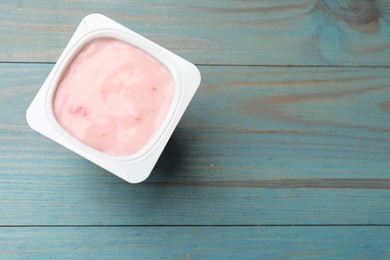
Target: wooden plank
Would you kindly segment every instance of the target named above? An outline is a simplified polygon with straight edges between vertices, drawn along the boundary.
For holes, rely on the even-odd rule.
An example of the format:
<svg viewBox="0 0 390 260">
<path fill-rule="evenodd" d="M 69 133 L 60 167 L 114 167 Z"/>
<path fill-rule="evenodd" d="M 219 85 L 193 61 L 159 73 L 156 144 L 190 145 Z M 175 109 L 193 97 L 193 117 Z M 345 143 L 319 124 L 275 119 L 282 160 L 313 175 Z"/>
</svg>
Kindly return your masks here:
<svg viewBox="0 0 390 260">
<path fill-rule="evenodd" d="M 28 1 L 8 1 L 0 3 L 0 34 L 2 38 L 2 47 L 0 51 L 0 61 L 52 62 L 57 59 L 82 17 L 90 13 L 103 13 L 198 64 L 313 65 L 330 65 L 357 66 L 364 65 L 377 66 L 390 65 L 390 25 L 390 3 L 386 1 L 351 1 L 310 0 L 288 1 L 226 1 L 222 4 L 218 1 L 184 1 L 180 0 L 164 1 L 151 0 L 135 1 L 116 0 L 109 3 L 103 0 L 86 1 L 76 0 L 59 2 L 42 0 Z"/>
<path fill-rule="evenodd" d="M 0 248 L 2 257 L 6 259 L 23 258 L 35 258 L 110 259 L 127 259 L 131 258 L 142 259 L 225 259 L 229 258 L 238 259 L 378 259 L 390 259 L 390 250 L 388 245 L 390 230 L 389 226 L 383 227 L 294 227 L 289 226 L 285 227 L 68 227 L 28 228 L 0 228 Z"/>
<path fill-rule="evenodd" d="M 25 121 L 25 110 L 48 73 L 51 65 L 1 64 L 0 76 L 3 80 L 0 89 L 0 219 L 0 225 L 91 225 L 112 224 L 116 225 L 185 224 L 390 224 L 389 129 L 389 68 L 298 68 L 230 67 L 201 67 L 203 83 L 147 183 L 140 185 L 130 185 L 30 130 Z"/>
</svg>

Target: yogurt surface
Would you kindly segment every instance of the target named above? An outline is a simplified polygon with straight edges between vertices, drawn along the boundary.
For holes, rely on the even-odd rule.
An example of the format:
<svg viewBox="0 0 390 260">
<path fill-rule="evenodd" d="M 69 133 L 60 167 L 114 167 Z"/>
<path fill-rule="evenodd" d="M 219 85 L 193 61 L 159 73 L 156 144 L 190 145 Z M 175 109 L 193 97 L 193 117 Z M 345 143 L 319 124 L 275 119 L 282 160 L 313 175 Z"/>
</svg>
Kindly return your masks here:
<svg viewBox="0 0 390 260">
<path fill-rule="evenodd" d="M 116 39 L 108 38 L 100 38 L 91 41 L 79 52 L 67 68 L 58 84 L 53 100 L 53 112 L 58 123 L 70 134 L 85 144 L 101 152 L 116 156 L 129 156 L 139 151 L 151 140 L 161 126 L 172 104 L 175 92 L 174 80 L 169 70 L 151 55 L 136 47 Z"/>
</svg>

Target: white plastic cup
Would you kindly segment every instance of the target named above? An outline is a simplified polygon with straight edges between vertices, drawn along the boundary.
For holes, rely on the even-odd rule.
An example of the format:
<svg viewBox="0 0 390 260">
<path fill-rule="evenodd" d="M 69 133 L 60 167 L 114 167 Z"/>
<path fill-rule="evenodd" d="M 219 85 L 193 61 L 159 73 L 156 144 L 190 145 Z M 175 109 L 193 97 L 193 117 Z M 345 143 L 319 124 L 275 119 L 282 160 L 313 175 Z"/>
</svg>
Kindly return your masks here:
<svg viewBox="0 0 390 260">
<path fill-rule="evenodd" d="M 27 121 L 31 128 L 114 174 L 131 183 L 138 183 L 144 181 L 150 174 L 168 141 L 183 114 L 200 84 L 201 79 L 199 70 L 191 63 L 114 21 L 100 14 L 90 14 L 83 19 L 55 65 L 27 110 Z M 167 116 L 161 126 L 148 143 L 139 151 L 129 156 L 120 157 L 107 154 L 90 147 L 77 139 L 63 129 L 56 119 L 53 112 L 53 96 L 65 70 L 82 48 L 91 41 L 100 38 L 113 38 L 137 47 L 157 59 L 170 71 L 175 83 L 175 94 Z"/>
</svg>

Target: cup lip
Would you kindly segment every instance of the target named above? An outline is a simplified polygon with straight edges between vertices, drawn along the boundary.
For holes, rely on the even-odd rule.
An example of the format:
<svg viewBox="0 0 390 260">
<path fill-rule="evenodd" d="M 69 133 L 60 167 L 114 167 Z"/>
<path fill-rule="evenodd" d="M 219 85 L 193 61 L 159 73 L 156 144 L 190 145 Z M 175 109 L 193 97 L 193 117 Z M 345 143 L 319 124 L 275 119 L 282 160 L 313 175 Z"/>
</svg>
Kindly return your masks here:
<svg viewBox="0 0 390 260">
<path fill-rule="evenodd" d="M 46 116 L 52 128 L 65 140 L 75 147 L 98 158 L 131 163 L 135 163 L 148 157 L 158 146 L 162 141 L 164 136 L 168 133 L 174 122 L 174 120 L 178 115 L 180 106 L 183 101 L 185 89 L 184 86 L 184 80 L 180 68 L 171 55 L 158 46 L 136 35 L 130 34 L 114 28 L 99 28 L 90 31 L 78 38 L 70 47 L 66 53 L 63 53 L 63 58 L 58 61 L 53 76 L 49 82 L 49 88 L 45 95 Z M 133 154 L 122 156 L 116 156 L 99 151 L 85 144 L 69 133 L 60 125 L 55 116 L 53 110 L 53 102 L 58 85 L 66 69 L 71 63 L 82 48 L 92 41 L 100 38 L 110 38 L 124 42 L 133 46 L 145 52 L 157 60 L 168 69 L 174 81 L 174 97 L 168 112 L 158 130 L 147 143 L 140 150 Z"/>
</svg>

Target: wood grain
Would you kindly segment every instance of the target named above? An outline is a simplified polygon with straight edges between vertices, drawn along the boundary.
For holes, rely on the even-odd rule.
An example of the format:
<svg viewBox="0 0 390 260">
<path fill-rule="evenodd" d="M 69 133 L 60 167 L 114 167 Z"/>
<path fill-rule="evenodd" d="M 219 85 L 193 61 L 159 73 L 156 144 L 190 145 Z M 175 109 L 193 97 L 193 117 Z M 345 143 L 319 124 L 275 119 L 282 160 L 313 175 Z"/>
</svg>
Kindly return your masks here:
<svg viewBox="0 0 390 260">
<path fill-rule="evenodd" d="M 390 214 L 390 157 L 389 114 L 386 109 L 390 94 L 388 68 L 275 68 L 253 67 L 202 67 L 203 83 L 164 152 L 149 180 L 141 185 L 130 185 L 36 133 L 29 129 L 25 121 L 25 110 L 53 65 L 40 64 L 0 64 L 0 77 L 4 79 L 0 89 L 0 209 L 0 225 L 128 225 L 249 224 L 389 224 Z"/>
<path fill-rule="evenodd" d="M 88 259 L 92 258 L 105 259 L 210 259 L 350 259 L 390 259 L 390 251 L 387 241 L 390 227 L 294 227 L 288 226 L 286 227 L 80 227 L 16 228 L 0 228 L 0 248 L 3 258 L 9 259 L 20 258 L 34 258 Z"/>
<path fill-rule="evenodd" d="M 0 2 L 0 159 L 0 250 L 2 259 L 50 258 L 103 259 L 350 259 L 390 259 L 390 84 L 390 2 L 386 0 L 209 1 L 147 0 L 138 1 L 116 0 L 109 2 L 101 0 L 33 1 L 5 1 Z M 25 112 L 53 65 L 83 17 L 91 13 L 102 13 L 199 65 L 202 73 L 202 84 L 163 153 L 150 178 L 141 185 L 130 185 L 33 131 L 26 125 Z"/>
<path fill-rule="evenodd" d="M 2 48 L 0 48 L 0 61 L 29 62 L 55 62 L 81 19 L 86 15 L 92 13 L 102 13 L 192 61 L 199 64 L 252 65 L 297 65 L 390 66 L 390 4 L 387 0 L 359 1 L 346 0 L 338 1 L 327 0 L 271 1 L 223 1 L 184 1 L 159 1 L 155 0 L 135 1 L 115 0 L 107 4 L 104 0 L 84 1 L 78 0 L 61 2 L 40 0 L 30 1 L 6 1 L 0 3 L 0 34 L 2 38 Z"/>
</svg>

